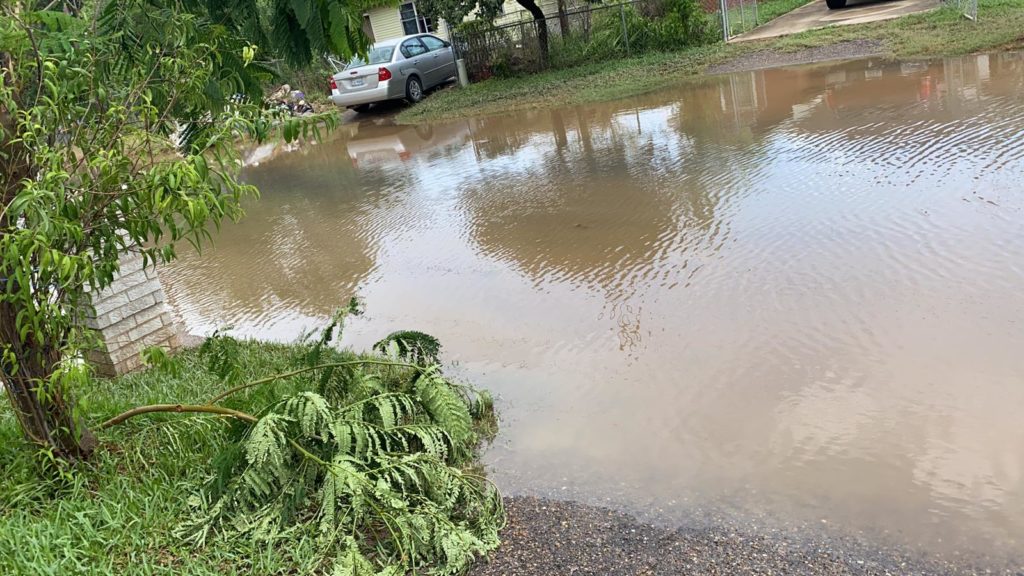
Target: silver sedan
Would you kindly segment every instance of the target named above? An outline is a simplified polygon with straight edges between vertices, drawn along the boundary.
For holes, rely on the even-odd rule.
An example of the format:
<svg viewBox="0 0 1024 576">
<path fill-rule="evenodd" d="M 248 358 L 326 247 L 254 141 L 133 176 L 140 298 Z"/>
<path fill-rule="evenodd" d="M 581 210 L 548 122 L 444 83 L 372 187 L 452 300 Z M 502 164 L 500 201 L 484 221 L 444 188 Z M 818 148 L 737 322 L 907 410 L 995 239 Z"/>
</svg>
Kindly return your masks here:
<svg viewBox="0 0 1024 576">
<path fill-rule="evenodd" d="M 453 79 L 457 75 L 454 53 L 450 43 L 430 34 L 417 34 L 376 43 L 370 48 L 366 58 L 356 57 L 341 70 L 332 76 L 330 81 L 332 102 L 338 106 L 349 107 L 361 112 L 367 110 L 372 103 L 401 99 L 414 103 L 419 102 L 427 90 Z"/>
</svg>

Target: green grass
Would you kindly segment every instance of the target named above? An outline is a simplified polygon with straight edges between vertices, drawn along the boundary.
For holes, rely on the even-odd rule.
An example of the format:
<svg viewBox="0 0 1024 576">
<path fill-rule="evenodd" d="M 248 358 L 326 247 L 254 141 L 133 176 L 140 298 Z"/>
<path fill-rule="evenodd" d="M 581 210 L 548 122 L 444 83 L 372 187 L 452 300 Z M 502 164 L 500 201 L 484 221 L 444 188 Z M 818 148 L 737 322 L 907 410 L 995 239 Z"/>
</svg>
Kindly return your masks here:
<svg viewBox="0 0 1024 576">
<path fill-rule="evenodd" d="M 774 40 L 769 46 L 784 50 L 794 50 L 858 39 L 874 39 L 883 42 L 887 53 L 895 58 L 900 58 L 953 56 L 1004 48 L 1021 47 L 1024 39 L 1024 0 L 979 0 L 979 19 L 975 23 L 963 17 L 956 7 L 944 7 L 928 12 L 910 15 L 897 19 L 868 24 L 834 27 L 810 31 Z"/>
<path fill-rule="evenodd" d="M 212 474 L 210 463 L 229 439 L 230 429 L 222 420 L 201 416 L 153 414 L 110 429 L 100 435 L 101 447 L 90 461 L 81 466 L 70 480 L 39 483 L 34 455 L 25 447 L 6 399 L 0 409 L 0 537 L 0 574 L 24 575 L 65 574 L 173 574 L 188 575 L 285 573 L 300 567 L 315 569 L 312 540 L 298 539 L 281 548 L 214 541 L 199 551 L 183 543 L 171 533 L 187 516 L 187 500 Z M 87 421 L 95 424 L 133 406 L 161 402 L 202 403 L 224 387 L 215 376 L 204 370 L 195 351 L 180 355 L 181 377 L 162 371 L 151 371 L 114 380 L 99 380 L 79 401 Z M 249 378 L 279 372 L 289 366 L 290 347 L 267 344 L 246 344 L 242 352 Z M 265 399 L 260 391 L 239 398 L 233 407 L 255 410 Z"/>
<path fill-rule="evenodd" d="M 929 12 L 877 23 L 832 27 L 772 40 L 706 46 L 673 53 L 658 53 L 508 79 L 493 79 L 473 84 L 466 88 L 442 91 L 398 115 L 400 123 L 415 123 L 504 113 L 513 111 L 600 102 L 633 96 L 672 86 L 704 72 L 709 67 L 752 52 L 766 50 L 787 52 L 863 39 L 880 41 L 885 55 L 895 58 L 954 56 L 982 51 L 1024 46 L 1024 0 L 979 0 L 979 22 L 964 19 L 955 8 L 945 7 Z M 779 10 L 802 3 L 795 0 L 780 0 L 766 4 Z"/>
</svg>

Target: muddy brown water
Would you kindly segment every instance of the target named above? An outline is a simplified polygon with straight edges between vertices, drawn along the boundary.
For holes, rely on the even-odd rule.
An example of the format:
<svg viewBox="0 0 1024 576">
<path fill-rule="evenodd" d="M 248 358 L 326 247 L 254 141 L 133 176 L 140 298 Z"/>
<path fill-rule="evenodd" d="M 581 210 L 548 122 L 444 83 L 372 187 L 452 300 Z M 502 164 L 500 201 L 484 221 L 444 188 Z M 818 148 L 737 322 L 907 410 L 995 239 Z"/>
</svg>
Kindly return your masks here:
<svg viewBox="0 0 1024 576">
<path fill-rule="evenodd" d="M 1014 551 L 1024 532 L 1024 55 L 1011 53 L 922 62 L 860 61 L 732 74 L 631 100 L 418 127 L 394 126 L 383 116 L 343 127 L 334 140 L 264 160 L 244 173 L 264 194 L 240 224 L 226 226 L 202 257 L 188 252 L 164 274 L 169 294 L 190 331 L 202 334 L 228 324 L 239 334 L 287 341 L 321 322 L 353 293 L 363 298 L 368 313 L 350 323 L 344 342 L 362 348 L 394 329 L 419 329 L 438 335 L 457 375 L 498 394 L 502 431 L 486 456 L 491 475 L 507 494 L 536 494 L 601 503 L 675 523 L 713 508 L 753 520 L 874 531 L 933 550 Z"/>
</svg>

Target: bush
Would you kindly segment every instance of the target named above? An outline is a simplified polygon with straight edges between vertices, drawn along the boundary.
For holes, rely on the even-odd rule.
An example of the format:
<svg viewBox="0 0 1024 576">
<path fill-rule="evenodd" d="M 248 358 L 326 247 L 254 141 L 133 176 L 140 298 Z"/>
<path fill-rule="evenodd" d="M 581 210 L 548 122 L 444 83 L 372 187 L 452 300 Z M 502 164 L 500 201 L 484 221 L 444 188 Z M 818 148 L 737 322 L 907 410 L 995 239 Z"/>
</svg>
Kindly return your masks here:
<svg viewBox="0 0 1024 576">
<path fill-rule="evenodd" d="M 695 0 L 661 0 L 664 10 L 664 17 L 657 21 L 659 50 L 669 50 L 712 43 L 716 40 L 709 16 Z"/>
</svg>

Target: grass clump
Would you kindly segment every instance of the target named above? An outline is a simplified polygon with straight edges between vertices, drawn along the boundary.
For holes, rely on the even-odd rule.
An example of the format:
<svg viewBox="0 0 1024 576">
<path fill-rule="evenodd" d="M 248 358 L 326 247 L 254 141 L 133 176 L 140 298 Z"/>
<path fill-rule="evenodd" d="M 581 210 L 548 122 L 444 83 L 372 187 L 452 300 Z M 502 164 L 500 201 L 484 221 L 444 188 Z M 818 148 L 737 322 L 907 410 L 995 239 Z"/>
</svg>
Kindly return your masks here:
<svg viewBox="0 0 1024 576">
<path fill-rule="evenodd" d="M 437 365 L 436 348 L 400 340 L 405 332 L 381 341 L 378 353 L 359 355 L 331 347 L 331 330 L 315 342 L 281 345 L 216 336 L 200 348 L 161 361 L 159 367 L 118 379 L 97 381 L 80 403 L 89 420 L 106 419 L 134 406 L 166 403 L 209 407 L 242 415 L 224 418 L 208 414 L 148 413 L 100 430 L 101 449 L 93 459 L 60 478 L 40 480 L 38 461 L 24 446 L 9 407 L 0 408 L 0 550 L 0 573 L 5 574 L 396 574 L 454 574 L 464 571 L 473 559 L 495 548 L 505 518 L 498 492 L 476 472 L 479 444 L 494 424 L 489 396 L 449 381 Z"/>
</svg>

